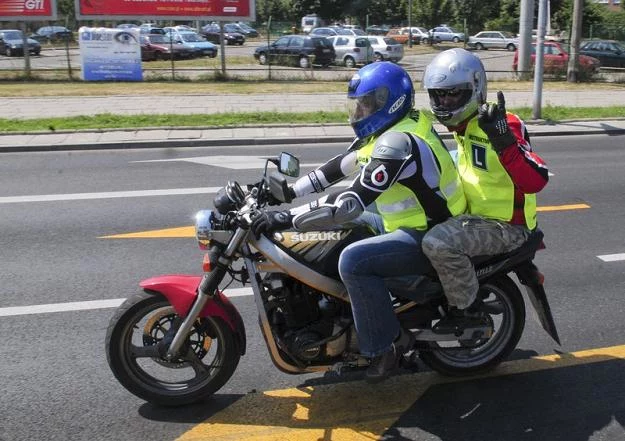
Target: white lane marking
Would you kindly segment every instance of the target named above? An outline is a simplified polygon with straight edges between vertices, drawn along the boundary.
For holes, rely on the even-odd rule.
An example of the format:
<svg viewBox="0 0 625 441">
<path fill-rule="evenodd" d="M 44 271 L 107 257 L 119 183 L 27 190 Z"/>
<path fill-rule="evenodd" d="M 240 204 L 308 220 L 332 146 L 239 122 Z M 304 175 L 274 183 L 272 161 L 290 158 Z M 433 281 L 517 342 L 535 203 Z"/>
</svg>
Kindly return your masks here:
<svg viewBox="0 0 625 441">
<path fill-rule="evenodd" d="M 121 191 L 90 193 L 57 194 L 41 195 L 34 195 L 14 196 L 0 197 L 0 204 L 18 203 L 41 202 L 67 201 L 86 200 L 121 198 L 144 197 L 179 195 L 204 194 L 211 194 L 216 193 L 223 187 L 203 187 L 199 188 L 182 188 L 153 190 Z M 350 185 L 350 182 L 338 182 L 334 187 L 346 187 Z"/>
<path fill-rule="evenodd" d="M 170 162 L 187 162 L 236 170 L 263 169 L 266 163 L 266 157 L 244 156 L 225 156 L 217 155 L 215 156 L 204 156 L 164 159 L 148 160 L 130 161 L 133 163 L 147 163 Z M 316 167 L 322 164 L 300 164 L 301 167 Z"/>
<path fill-rule="evenodd" d="M 23 315 L 42 314 L 47 313 L 64 312 L 99 309 L 115 308 L 122 304 L 127 299 L 115 299 L 75 302 L 35 305 L 15 307 L 10 307 L 0 308 L 0 317 Z M 223 291 L 227 297 L 239 297 L 252 295 L 252 288 L 234 288 Z"/>
<path fill-rule="evenodd" d="M 605 262 L 609 262 L 620 261 L 625 260 L 625 253 L 620 253 L 618 254 L 601 255 L 597 256 L 597 257 Z"/>
</svg>

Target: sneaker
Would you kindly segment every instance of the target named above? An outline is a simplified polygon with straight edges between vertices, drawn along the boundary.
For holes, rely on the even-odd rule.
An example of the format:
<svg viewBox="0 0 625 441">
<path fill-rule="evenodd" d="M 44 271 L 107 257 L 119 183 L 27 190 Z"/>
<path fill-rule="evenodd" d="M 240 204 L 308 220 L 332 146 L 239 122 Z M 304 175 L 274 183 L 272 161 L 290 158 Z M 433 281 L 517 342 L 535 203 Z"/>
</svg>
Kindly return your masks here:
<svg viewBox="0 0 625 441">
<path fill-rule="evenodd" d="M 486 314 L 482 309 L 483 303 L 480 298 L 477 298 L 470 306 L 463 310 L 453 307 L 451 307 L 446 315 L 433 326 L 432 331 L 439 334 L 453 334 L 457 335 L 461 334 L 465 328 L 484 326 L 486 324 L 485 320 Z"/>
<path fill-rule="evenodd" d="M 386 379 L 399 367 L 400 360 L 403 354 L 411 350 L 414 344 L 414 337 L 412 333 L 401 328 L 399 335 L 393 343 L 390 350 L 373 358 L 365 373 L 365 380 L 369 383 L 377 383 Z"/>
</svg>

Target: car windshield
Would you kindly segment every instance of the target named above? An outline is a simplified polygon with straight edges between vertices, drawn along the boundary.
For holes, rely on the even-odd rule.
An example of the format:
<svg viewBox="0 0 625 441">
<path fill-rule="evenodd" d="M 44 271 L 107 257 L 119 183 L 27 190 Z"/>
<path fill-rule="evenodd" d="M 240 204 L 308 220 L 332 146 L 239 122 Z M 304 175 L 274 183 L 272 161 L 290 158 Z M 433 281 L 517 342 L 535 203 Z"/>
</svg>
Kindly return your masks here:
<svg viewBox="0 0 625 441">
<path fill-rule="evenodd" d="M 503 31 L 502 34 L 505 36 L 503 37 L 510 38 L 516 38 L 516 35 L 512 33 L 507 31 Z"/>
<path fill-rule="evenodd" d="M 22 36 L 22 35 L 21 31 L 7 31 L 9 32 L 4 32 L 4 39 L 9 40 L 16 40 L 24 38 Z"/>
<path fill-rule="evenodd" d="M 199 42 L 206 41 L 198 35 L 194 33 L 183 33 L 182 35 L 181 33 L 182 40 L 186 42 Z"/>
<path fill-rule="evenodd" d="M 150 35 L 149 36 L 149 41 L 153 43 L 165 43 L 169 44 L 170 42 L 170 38 L 160 34 L 152 34 Z"/>
<path fill-rule="evenodd" d="M 312 39 L 313 43 L 313 46 L 316 47 L 324 47 L 322 48 L 328 47 L 332 47 L 332 45 L 328 39 L 324 38 L 314 38 Z"/>
</svg>

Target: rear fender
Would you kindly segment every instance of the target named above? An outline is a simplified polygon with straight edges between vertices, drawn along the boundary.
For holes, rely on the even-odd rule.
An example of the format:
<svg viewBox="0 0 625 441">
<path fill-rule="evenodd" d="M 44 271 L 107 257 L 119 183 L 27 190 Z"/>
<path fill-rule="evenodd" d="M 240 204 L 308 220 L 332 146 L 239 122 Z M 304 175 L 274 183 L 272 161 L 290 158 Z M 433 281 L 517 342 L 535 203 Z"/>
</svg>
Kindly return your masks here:
<svg viewBox="0 0 625 441">
<path fill-rule="evenodd" d="M 197 297 L 197 288 L 203 277 L 192 275 L 164 275 L 146 279 L 140 282 L 140 286 L 148 293 L 160 293 L 166 298 L 180 317 L 185 317 L 190 310 L 193 303 Z M 200 317 L 218 317 L 224 321 L 236 335 L 239 345 L 241 355 L 244 355 L 246 346 L 246 338 L 244 325 L 241 317 L 238 311 L 226 296 L 221 291 L 217 291 L 217 294 L 210 300 L 207 303 L 200 313 Z"/>
</svg>

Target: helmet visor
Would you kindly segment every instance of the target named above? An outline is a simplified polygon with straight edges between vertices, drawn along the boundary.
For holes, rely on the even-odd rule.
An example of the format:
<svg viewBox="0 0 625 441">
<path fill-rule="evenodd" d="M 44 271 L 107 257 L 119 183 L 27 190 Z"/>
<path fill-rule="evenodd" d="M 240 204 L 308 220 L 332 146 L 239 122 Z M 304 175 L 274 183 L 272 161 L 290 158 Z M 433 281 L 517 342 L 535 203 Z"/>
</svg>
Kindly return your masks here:
<svg viewBox="0 0 625 441">
<path fill-rule="evenodd" d="M 386 87 L 380 87 L 361 96 L 353 97 L 348 97 L 347 108 L 348 106 L 349 123 L 353 124 L 363 120 L 376 113 L 385 106 L 388 98 L 389 92 Z"/>
</svg>

